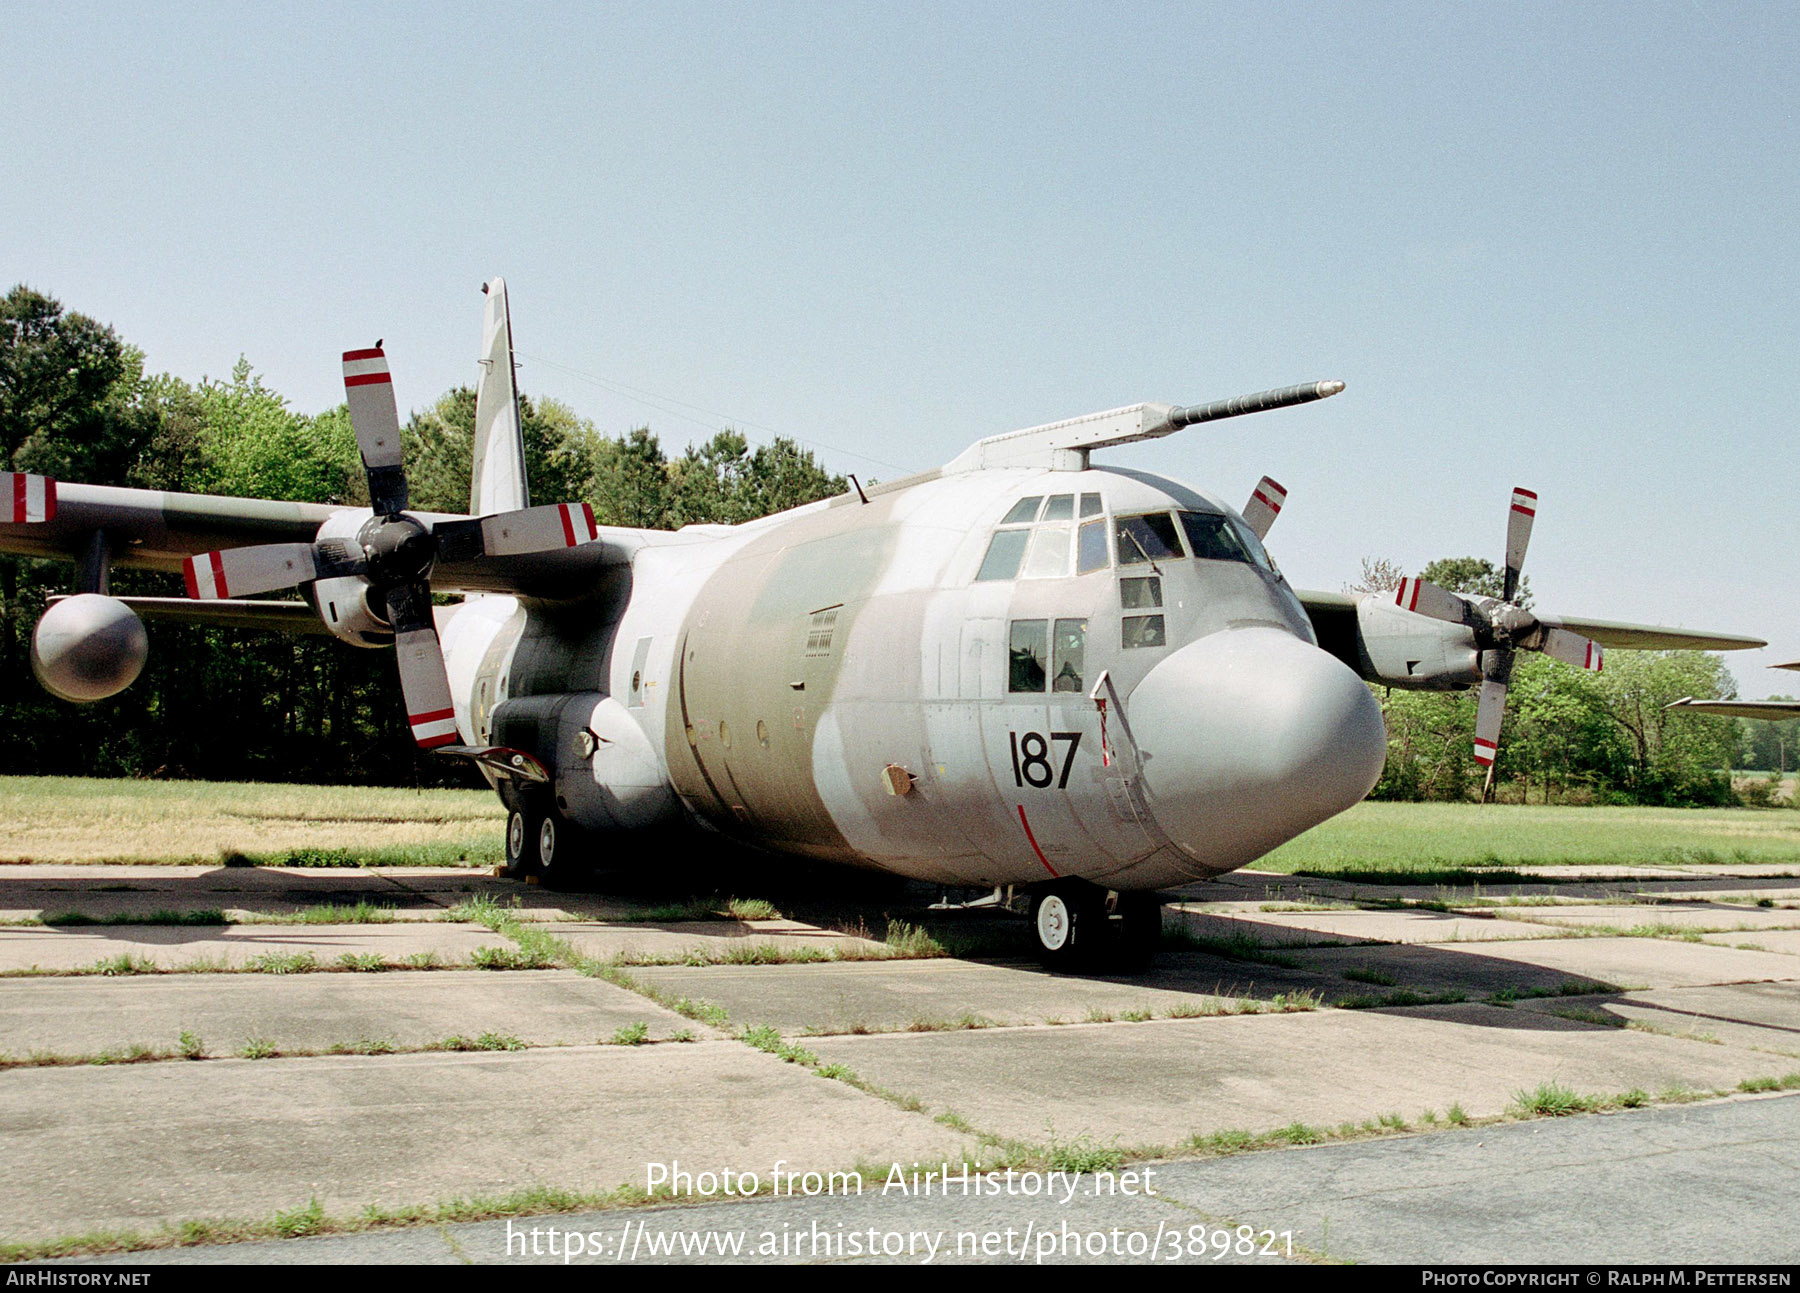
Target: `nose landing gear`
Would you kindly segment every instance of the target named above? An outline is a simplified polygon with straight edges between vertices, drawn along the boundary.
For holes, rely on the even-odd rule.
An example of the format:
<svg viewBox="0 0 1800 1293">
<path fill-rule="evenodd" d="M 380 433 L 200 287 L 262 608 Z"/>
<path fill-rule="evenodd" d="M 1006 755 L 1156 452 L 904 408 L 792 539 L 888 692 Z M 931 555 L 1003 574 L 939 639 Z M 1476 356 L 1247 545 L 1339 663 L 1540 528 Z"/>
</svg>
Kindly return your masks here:
<svg viewBox="0 0 1800 1293">
<path fill-rule="evenodd" d="M 1153 892 L 1113 892 L 1086 881 L 1065 879 L 1038 888 L 1030 894 L 1029 917 L 1041 959 L 1052 968 L 1142 968 L 1153 958 L 1161 933 L 1161 896 Z"/>
</svg>

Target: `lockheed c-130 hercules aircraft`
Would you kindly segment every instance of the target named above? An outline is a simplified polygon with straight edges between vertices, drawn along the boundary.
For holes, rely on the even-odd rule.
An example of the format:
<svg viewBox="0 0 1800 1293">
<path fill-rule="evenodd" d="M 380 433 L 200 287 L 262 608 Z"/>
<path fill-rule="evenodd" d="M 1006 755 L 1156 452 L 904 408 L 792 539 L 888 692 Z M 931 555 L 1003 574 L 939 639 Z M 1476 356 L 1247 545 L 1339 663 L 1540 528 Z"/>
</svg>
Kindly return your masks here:
<svg viewBox="0 0 1800 1293">
<path fill-rule="evenodd" d="M 698 827 L 774 853 L 867 866 L 938 884 L 1023 890 L 1043 953 L 1069 963 L 1109 946 L 1152 946 L 1161 915 L 1157 889 L 1230 872 L 1363 799 L 1383 769 L 1387 737 L 1371 682 L 1402 688 L 1481 689 L 1475 757 L 1493 760 L 1514 652 L 1531 649 L 1598 670 L 1603 647 L 1733 649 L 1764 645 L 1755 638 L 1532 614 L 1515 603 L 1537 496 L 1515 490 L 1508 521 L 1504 596 L 1478 601 L 1410 579 L 1394 594 L 1309 593 L 1292 589 L 1262 545 L 1286 495 L 1265 477 L 1242 510 L 1176 480 L 1094 463 L 1095 453 L 1211 421 L 1328 398 L 1344 384 L 1322 381 L 1189 408 L 1146 403 L 985 438 L 944 466 L 743 524 L 654 531 L 597 526 L 585 505 L 531 506 L 525 474 L 505 284 L 488 283 L 469 517 L 409 512 L 396 403 L 380 347 L 344 354 L 346 394 L 374 505 L 360 509 L 66 484 L 15 474 L 0 550 L 76 560 L 79 592 L 50 606 L 33 635 L 33 668 L 52 693 L 78 702 L 112 695 L 136 678 L 148 646 L 140 616 L 332 634 L 358 647 L 395 647 L 413 734 L 421 747 L 474 761 L 509 809 L 505 852 L 515 874 L 558 874 L 581 851 L 604 858 L 631 834 Z M 184 572 L 189 598 L 110 598 L 111 565 Z M 236 600 L 298 586 L 306 601 Z M 432 593 L 464 593 L 461 604 L 433 608 Z"/>
</svg>

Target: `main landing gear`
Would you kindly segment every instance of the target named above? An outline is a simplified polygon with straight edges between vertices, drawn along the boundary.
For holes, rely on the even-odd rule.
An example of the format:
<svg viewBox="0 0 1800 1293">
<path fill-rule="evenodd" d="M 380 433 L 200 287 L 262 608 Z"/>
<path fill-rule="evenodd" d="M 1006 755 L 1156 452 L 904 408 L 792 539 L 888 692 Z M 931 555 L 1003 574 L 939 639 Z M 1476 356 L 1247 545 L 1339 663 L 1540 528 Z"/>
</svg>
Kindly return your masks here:
<svg viewBox="0 0 1800 1293">
<path fill-rule="evenodd" d="M 535 877 L 543 884 L 555 884 L 578 871 L 584 832 L 561 814 L 547 795 L 526 793 L 509 796 L 505 843 L 507 874 L 520 879 Z"/>
<path fill-rule="evenodd" d="M 1152 960 L 1161 934 L 1161 897 L 1153 892 L 1115 892 L 1082 880 L 1062 879 L 1035 889 L 1030 895 L 1029 917 L 1042 960 L 1055 969 L 1099 967 L 1109 964 L 1126 968 L 1141 968 Z"/>
</svg>

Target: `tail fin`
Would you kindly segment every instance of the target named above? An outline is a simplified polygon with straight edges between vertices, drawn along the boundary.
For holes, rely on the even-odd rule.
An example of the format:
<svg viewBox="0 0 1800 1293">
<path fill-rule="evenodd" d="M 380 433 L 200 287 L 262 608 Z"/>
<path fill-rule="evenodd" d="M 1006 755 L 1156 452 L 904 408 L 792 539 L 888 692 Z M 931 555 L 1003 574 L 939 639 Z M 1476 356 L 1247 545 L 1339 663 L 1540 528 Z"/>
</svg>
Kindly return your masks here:
<svg viewBox="0 0 1800 1293">
<path fill-rule="evenodd" d="M 503 279 L 497 277 L 483 286 L 486 295 L 480 380 L 476 406 L 470 511 L 476 515 L 526 508 L 530 505 L 514 369 L 507 290 Z"/>
</svg>

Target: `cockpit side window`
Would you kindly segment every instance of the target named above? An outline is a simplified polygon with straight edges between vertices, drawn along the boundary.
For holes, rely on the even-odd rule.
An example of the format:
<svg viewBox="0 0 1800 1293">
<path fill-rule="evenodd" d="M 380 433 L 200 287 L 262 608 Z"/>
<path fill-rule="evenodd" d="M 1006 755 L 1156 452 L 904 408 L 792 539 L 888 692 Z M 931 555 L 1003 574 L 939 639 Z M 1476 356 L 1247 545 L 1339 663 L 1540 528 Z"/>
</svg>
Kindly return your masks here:
<svg viewBox="0 0 1800 1293">
<path fill-rule="evenodd" d="M 1184 558 L 1186 554 L 1176 531 L 1175 523 L 1167 512 L 1160 512 L 1133 516 L 1117 517 L 1115 523 L 1119 564 L 1125 565 Z"/>
<path fill-rule="evenodd" d="M 1084 674 L 1086 619 L 1059 619 L 1054 621 L 1052 691 L 1080 693 L 1084 688 L 1083 678 Z"/>
<path fill-rule="evenodd" d="M 1009 647 L 1009 691 L 1015 693 L 1042 693 L 1045 689 L 1049 663 L 1048 622 L 1044 620 L 1019 620 L 1012 622 Z"/>
<path fill-rule="evenodd" d="M 1020 499 L 1001 521 L 1002 525 L 1030 523 L 1036 519 L 1042 496 L 1030 496 Z"/>
</svg>

